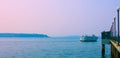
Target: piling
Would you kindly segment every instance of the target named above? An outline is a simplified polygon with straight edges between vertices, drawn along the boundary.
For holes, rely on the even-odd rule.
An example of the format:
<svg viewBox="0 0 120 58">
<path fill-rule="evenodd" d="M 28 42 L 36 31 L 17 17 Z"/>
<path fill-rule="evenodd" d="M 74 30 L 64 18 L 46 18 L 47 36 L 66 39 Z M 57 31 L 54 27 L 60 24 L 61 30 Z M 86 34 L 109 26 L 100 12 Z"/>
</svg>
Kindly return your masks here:
<svg viewBox="0 0 120 58">
<path fill-rule="evenodd" d="M 105 58 L 105 44 L 102 44 L 102 58 Z"/>
<path fill-rule="evenodd" d="M 110 31 L 105 31 L 107 32 L 103 31 L 101 34 L 102 36 L 102 49 L 101 47 L 102 51 L 101 49 L 102 58 L 105 58 L 105 46 L 106 44 L 110 44 L 110 40 L 109 42 L 110 36 Z"/>
</svg>

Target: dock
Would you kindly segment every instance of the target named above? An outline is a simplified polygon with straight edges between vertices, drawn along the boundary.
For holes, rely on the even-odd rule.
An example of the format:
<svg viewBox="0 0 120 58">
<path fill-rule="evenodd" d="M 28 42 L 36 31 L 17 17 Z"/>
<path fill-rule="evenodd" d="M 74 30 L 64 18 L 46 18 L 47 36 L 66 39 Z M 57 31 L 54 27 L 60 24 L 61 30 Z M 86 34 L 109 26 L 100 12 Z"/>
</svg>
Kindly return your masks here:
<svg viewBox="0 0 120 58">
<path fill-rule="evenodd" d="M 118 44 L 114 42 L 115 41 L 110 40 L 111 46 L 111 58 L 120 58 L 120 46 L 116 45 Z"/>
<path fill-rule="evenodd" d="M 110 45 L 110 50 L 111 48 L 110 53 L 111 51 L 110 55 L 111 53 L 110 57 L 113 58 L 120 58 L 120 44 L 117 40 L 119 39 L 115 37 L 111 37 L 110 33 L 111 35 L 111 32 L 106 31 L 108 32 L 106 32 L 102 32 L 102 49 L 101 47 L 102 51 L 101 49 L 102 57 L 103 58 L 107 58 L 105 56 L 105 52 L 106 48 L 105 50 L 105 45 Z"/>
<path fill-rule="evenodd" d="M 111 26 L 109 31 L 105 31 L 101 32 L 102 38 L 102 45 L 101 43 L 102 47 L 101 50 L 102 58 L 107 58 L 105 56 L 105 52 L 106 48 L 105 50 L 105 45 L 110 45 L 110 55 L 111 53 L 110 58 L 120 58 L 120 25 L 119 14 L 120 8 L 118 8 L 117 11 L 117 21 L 115 16 L 114 19 L 114 20 Z"/>
</svg>

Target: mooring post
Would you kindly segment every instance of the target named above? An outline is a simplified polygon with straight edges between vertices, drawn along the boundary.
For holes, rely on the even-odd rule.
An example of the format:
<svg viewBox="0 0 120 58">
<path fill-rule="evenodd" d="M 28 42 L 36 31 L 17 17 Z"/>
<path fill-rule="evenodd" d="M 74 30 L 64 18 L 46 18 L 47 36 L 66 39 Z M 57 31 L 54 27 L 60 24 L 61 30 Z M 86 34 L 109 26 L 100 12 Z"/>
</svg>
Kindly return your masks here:
<svg viewBox="0 0 120 58">
<path fill-rule="evenodd" d="M 105 44 L 102 44 L 102 58 L 105 58 Z"/>
<path fill-rule="evenodd" d="M 119 24 L 120 24 L 119 19 L 119 12 L 120 8 L 117 9 L 117 13 L 118 17 L 117 15 L 118 19 L 118 37 L 117 42 L 118 40 L 118 46 L 120 41 L 119 40 L 119 30 L 120 32 L 119 27 L 120 29 Z"/>
<path fill-rule="evenodd" d="M 111 49 L 111 53 L 110 58 L 112 58 L 113 54 L 113 50 L 112 45 L 110 45 Z"/>
<path fill-rule="evenodd" d="M 118 55 L 118 58 L 120 58 L 120 53 L 118 52 L 117 51 Z"/>
</svg>

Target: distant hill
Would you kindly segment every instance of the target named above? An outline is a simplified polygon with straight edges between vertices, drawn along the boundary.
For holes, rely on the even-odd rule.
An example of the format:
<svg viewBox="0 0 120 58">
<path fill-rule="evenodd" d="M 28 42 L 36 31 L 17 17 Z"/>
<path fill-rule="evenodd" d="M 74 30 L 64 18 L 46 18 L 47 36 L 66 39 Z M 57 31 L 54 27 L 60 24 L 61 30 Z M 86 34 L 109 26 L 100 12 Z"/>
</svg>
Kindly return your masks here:
<svg viewBox="0 0 120 58">
<path fill-rule="evenodd" d="M 34 34 L 22 33 L 0 33 L 0 37 L 41 37 L 39 38 L 50 37 L 48 35 L 42 34 Z"/>
</svg>

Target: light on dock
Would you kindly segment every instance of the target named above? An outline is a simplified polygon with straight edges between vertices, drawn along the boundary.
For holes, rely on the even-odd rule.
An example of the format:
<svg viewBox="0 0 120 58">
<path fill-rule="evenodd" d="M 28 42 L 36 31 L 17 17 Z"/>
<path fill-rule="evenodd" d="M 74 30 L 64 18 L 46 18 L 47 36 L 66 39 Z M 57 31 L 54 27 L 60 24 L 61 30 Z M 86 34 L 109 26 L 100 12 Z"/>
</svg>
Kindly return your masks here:
<svg viewBox="0 0 120 58">
<path fill-rule="evenodd" d="M 119 32 L 120 34 L 120 30 L 119 29 L 120 29 L 119 22 L 120 21 L 119 18 L 119 14 L 120 8 L 117 9 L 117 13 L 118 17 L 117 15 L 118 18 L 118 46 L 120 42 L 119 36 L 120 36 Z"/>
</svg>

